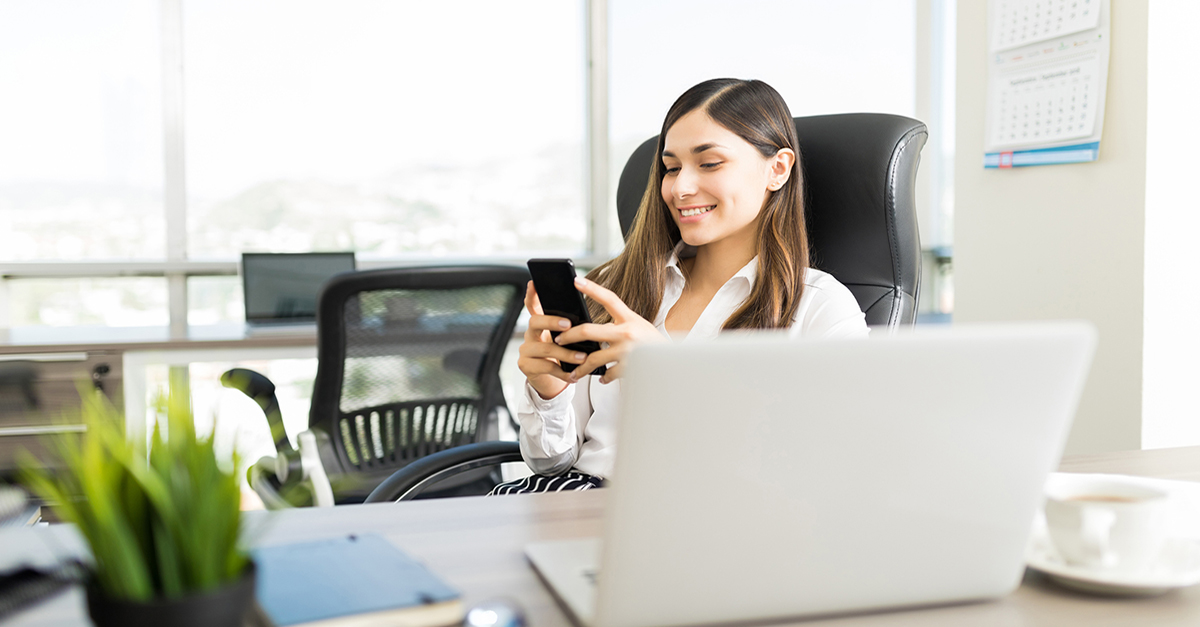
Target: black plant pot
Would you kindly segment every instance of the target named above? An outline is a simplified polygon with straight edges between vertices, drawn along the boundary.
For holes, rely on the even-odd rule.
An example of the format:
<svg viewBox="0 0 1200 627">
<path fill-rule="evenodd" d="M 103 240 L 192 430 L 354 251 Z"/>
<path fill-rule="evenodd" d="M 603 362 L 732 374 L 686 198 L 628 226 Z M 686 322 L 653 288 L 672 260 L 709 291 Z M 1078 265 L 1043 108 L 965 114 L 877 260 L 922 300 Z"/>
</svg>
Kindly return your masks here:
<svg viewBox="0 0 1200 627">
<path fill-rule="evenodd" d="M 88 613 L 96 627 L 241 627 L 255 600 L 256 569 L 254 563 L 250 562 L 241 578 L 235 582 L 212 591 L 171 599 L 164 599 L 145 602 L 111 599 L 94 586 L 87 586 Z"/>
</svg>

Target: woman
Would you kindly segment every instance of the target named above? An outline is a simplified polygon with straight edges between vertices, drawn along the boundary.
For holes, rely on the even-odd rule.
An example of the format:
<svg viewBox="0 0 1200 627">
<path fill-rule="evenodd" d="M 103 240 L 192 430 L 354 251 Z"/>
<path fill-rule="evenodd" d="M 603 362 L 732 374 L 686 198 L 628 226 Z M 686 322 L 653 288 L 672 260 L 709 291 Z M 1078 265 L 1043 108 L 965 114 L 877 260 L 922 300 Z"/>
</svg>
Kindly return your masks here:
<svg viewBox="0 0 1200 627">
<path fill-rule="evenodd" d="M 636 343 L 709 339 L 724 329 L 790 329 L 791 335 L 809 337 L 864 337 L 869 331 L 853 294 L 831 276 L 809 266 L 800 159 L 792 116 L 778 92 L 757 80 L 714 79 L 689 88 L 671 107 L 662 126 L 650 181 L 623 252 L 576 282 L 576 287 L 589 298 L 593 322 L 572 328 L 565 319 L 544 315 L 531 283 L 524 301 L 531 317 L 517 364 L 528 380 L 518 410 L 521 451 L 536 476 L 498 486 L 493 494 L 597 487 L 611 474 L 616 436 L 615 424 L 623 359 Z M 585 340 L 603 342 L 603 349 L 587 356 L 560 346 Z M 609 364 L 603 376 L 587 376 L 601 364 Z M 562 372 L 559 362 L 579 364 L 571 373 Z M 554 343 L 549 331 L 563 331 Z"/>
</svg>

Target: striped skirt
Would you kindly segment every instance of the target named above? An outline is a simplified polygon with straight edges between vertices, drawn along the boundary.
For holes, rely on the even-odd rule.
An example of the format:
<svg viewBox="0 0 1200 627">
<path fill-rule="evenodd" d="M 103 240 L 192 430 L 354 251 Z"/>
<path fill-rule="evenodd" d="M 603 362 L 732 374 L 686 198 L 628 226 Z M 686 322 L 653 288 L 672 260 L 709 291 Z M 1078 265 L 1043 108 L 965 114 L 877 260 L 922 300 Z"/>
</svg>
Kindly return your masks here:
<svg viewBox="0 0 1200 627">
<path fill-rule="evenodd" d="M 490 492 L 488 496 L 496 495 L 585 490 L 603 487 L 605 481 L 599 477 L 575 471 L 569 471 L 563 475 L 551 477 L 539 475 L 535 475 L 499 484 Z"/>
</svg>

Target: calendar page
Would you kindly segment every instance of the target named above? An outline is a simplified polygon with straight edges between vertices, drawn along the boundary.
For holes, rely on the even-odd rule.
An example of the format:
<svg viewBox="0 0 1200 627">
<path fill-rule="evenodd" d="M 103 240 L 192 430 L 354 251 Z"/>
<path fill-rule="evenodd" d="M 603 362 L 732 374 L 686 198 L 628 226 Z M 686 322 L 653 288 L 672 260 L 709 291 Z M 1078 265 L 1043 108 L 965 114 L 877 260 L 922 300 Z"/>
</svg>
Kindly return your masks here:
<svg viewBox="0 0 1200 627">
<path fill-rule="evenodd" d="M 1095 128 L 1099 83 L 1097 79 L 1098 61 L 1094 56 L 1078 61 L 1045 67 L 1033 71 L 995 77 L 992 93 L 995 122 L 989 144 L 995 148 L 1041 143 L 1051 143 L 1091 136 Z"/>
<path fill-rule="evenodd" d="M 991 6 L 991 48 L 993 52 L 1093 29 L 1099 26 L 1101 0 L 998 0 Z"/>
</svg>

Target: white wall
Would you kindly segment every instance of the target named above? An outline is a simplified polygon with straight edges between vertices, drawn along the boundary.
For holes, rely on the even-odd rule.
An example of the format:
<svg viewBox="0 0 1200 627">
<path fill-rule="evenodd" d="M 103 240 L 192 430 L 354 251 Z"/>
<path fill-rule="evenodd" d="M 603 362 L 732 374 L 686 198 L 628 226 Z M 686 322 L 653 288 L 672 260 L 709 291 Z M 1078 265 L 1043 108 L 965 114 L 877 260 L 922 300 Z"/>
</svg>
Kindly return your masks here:
<svg viewBox="0 0 1200 627">
<path fill-rule="evenodd" d="M 1099 327 L 1099 347 L 1067 447 L 1069 454 L 1141 447 L 1144 233 L 1146 180 L 1146 102 L 1147 4 L 1141 0 L 1113 0 L 1111 49 L 1104 128 L 1099 162 L 987 171 L 982 166 L 987 67 L 987 2 L 972 0 L 958 4 L 957 97 L 957 153 L 955 163 L 955 322 L 1086 318 Z"/>
<path fill-rule="evenodd" d="M 1194 65 L 1196 55 L 1192 31 L 1200 19 L 1200 3 L 1195 0 L 1154 0 L 1150 5 L 1147 86 L 1148 98 L 1145 239 L 1145 296 L 1144 373 L 1142 447 L 1151 448 L 1200 444 L 1200 406 L 1194 392 L 1200 385 L 1200 276 L 1200 249 L 1195 240 L 1200 231 L 1200 198 L 1194 191 L 1197 161 L 1195 153 L 1200 144 L 1200 127 L 1196 123 L 1195 103 L 1200 102 L 1200 87 Z"/>
</svg>

